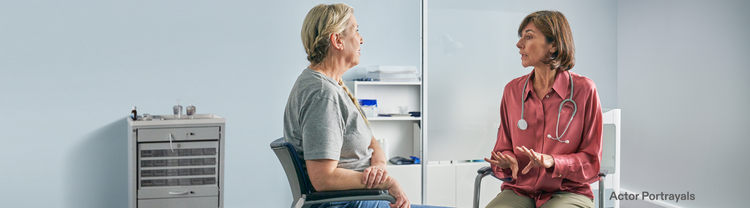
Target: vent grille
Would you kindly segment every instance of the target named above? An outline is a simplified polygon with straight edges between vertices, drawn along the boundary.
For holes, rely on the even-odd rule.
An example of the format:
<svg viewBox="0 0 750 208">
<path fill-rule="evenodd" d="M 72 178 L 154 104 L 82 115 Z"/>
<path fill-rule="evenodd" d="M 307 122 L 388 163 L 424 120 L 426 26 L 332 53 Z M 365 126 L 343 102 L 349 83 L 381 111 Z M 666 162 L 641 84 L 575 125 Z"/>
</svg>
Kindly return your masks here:
<svg viewBox="0 0 750 208">
<path fill-rule="evenodd" d="M 168 149 L 160 150 L 141 150 L 141 158 L 152 157 L 168 157 L 191 156 L 215 155 L 216 155 L 216 148 L 194 148 L 192 149 L 181 149 L 173 151 Z"/>
<path fill-rule="evenodd" d="M 171 149 L 155 148 L 156 149 L 140 149 L 140 156 L 139 179 L 141 187 L 158 187 L 181 186 L 212 185 L 217 185 L 217 152 L 218 148 L 209 143 L 197 143 L 191 143 L 191 148 Z M 198 146 L 214 146 L 209 148 L 195 148 Z"/>
<path fill-rule="evenodd" d="M 204 185 L 211 185 L 216 184 L 216 177 L 208 177 L 206 178 L 192 178 L 170 179 L 153 179 L 141 180 L 141 187 L 151 187 L 172 186 L 181 186 Z"/>
</svg>

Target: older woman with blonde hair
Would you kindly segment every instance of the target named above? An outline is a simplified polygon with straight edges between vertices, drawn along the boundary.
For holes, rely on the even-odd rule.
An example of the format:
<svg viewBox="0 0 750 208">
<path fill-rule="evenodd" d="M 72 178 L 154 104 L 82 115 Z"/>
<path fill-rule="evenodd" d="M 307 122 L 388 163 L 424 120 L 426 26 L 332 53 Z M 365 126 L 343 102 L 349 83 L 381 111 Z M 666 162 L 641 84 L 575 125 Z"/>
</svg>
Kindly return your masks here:
<svg viewBox="0 0 750 208">
<path fill-rule="evenodd" d="M 394 208 L 407 208 L 411 206 L 407 197 L 399 183 L 388 174 L 385 155 L 369 128 L 369 123 L 359 107 L 357 101 L 344 84 L 341 77 L 346 71 L 359 64 L 360 48 L 363 40 L 358 31 L 358 25 L 353 13 L 353 8 L 348 5 L 342 3 L 329 5 L 321 4 L 311 9 L 304 20 L 301 33 L 302 41 L 310 64 L 298 77 L 290 93 L 284 115 L 284 138 L 298 150 L 301 158 L 305 160 L 308 174 L 313 187 L 318 191 L 361 189 L 387 189 L 398 201 L 394 204 L 389 205 Z M 343 207 L 382 208 L 389 207 L 388 201 L 352 201 L 320 204 L 312 207 Z M 412 207 L 426 207 L 416 205 Z"/>
<path fill-rule="evenodd" d="M 512 80 L 505 87 L 501 101 L 500 112 L 501 125 L 499 126 L 496 144 L 490 159 L 485 158 L 491 165 L 496 177 L 512 179 L 502 184 L 502 191 L 487 206 L 488 208 L 525 207 L 593 207 L 593 194 L 589 184 L 597 180 L 600 166 L 602 146 L 602 115 L 600 102 L 594 82 L 590 79 L 570 71 L 575 64 L 573 36 L 566 18 L 562 13 L 555 11 L 537 11 L 525 17 L 518 28 L 519 40 L 516 45 L 519 50 L 523 67 L 533 66 L 531 73 Z"/>
</svg>

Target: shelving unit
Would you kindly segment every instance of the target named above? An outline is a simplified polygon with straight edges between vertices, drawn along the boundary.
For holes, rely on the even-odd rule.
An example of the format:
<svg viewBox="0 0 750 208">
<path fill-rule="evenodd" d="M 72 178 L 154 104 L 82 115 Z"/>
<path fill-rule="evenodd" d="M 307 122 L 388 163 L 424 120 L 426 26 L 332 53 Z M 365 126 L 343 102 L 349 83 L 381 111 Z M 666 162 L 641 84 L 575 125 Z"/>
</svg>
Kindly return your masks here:
<svg viewBox="0 0 750 208">
<path fill-rule="evenodd" d="M 376 99 L 378 104 L 378 114 L 395 114 L 399 113 L 398 106 L 408 106 L 409 111 L 421 111 L 421 82 L 391 82 L 369 81 L 355 81 L 353 86 L 355 96 L 359 99 Z M 408 120 L 421 121 L 421 117 L 372 117 L 368 120 Z"/>
<path fill-rule="evenodd" d="M 394 114 L 399 113 L 399 106 L 408 106 L 409 111 L 421 111 L 421 82 L 389 82 L 367 81 L 355 81 L 353 86 L 355 96 L 359 99 L 373 99 L 377 100 L 378 108 L 378 114 Z M 369 117 L 374 136 L 379 139 L 385 138 L 387 141 L 389 152 L 386 153 L 389 157 L 398 156 L 406 157 L 411 156 L 420 156 L 419 146 L 422 138 L 420 133 L 421 117 L 379 117 Z"/>
<path fill-rule="evenodd" d="M 368 81 L 354 81 L 353 93 L 359 99 L 376 99 L 377 101 L 379 114 L 390 114 L 399 113 L 399 106 L 408 106 L 409 111 L 422 111 L 421 106 L 421 92 L 422 82 L 390 82 Z M 409 156 L 416 156 L 421 158 L 421 144 L 422 140 L 421 131 L 422 117 L 398 117 L 372 117 L 368 118 L 375 138 L 379 139 L 386 138 L 388 152 L 386 154 L 388 158 L 396 156 L 408 157 Z M 395 165 L 389 164 L 388 169 L 391 176 L 397 179 L 412 202 L 418 203 L 422 196 L 422 165 Z"/>
</svg>

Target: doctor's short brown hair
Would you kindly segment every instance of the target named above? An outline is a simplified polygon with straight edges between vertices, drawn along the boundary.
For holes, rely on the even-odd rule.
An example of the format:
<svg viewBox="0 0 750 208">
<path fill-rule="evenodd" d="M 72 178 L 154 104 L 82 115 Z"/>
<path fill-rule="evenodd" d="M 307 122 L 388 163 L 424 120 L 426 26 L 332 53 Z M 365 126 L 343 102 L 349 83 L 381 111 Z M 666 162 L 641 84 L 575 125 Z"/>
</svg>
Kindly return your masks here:
<svg viewBox="0 0 750 208">
<path fill-rule="evenodd" d="M 568 22 L 565 16 L 561 12 L 555 11 L 542 10 L 533 13 L 526 16 L 521 23 L 518 30 L 519 37 L 521 37 L 522 30 L 531 22 L 539 29 L 546 38 L 546 43 L 555 45 L 558 51 L 550 54 L 550 58 L 552 59 L 549 64 L 552 70 L 559 69 L 565 71 L 572 69 L 575 64 L 575 48 L 571 30 Z"/>
</svg>

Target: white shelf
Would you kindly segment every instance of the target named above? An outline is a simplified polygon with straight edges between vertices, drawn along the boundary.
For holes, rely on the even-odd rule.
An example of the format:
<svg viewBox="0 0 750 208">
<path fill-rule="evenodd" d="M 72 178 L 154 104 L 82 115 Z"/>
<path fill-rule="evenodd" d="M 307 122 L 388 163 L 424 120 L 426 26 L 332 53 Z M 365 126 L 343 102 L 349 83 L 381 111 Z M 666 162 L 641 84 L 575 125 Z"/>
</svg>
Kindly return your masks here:
<svg viewBox="0 0 750 208">
<path fill-rule="evenodd" d="M 407 167 L 419 166 L 422 164 L 412 164 L 396 165 L 389 162 L 387 162 L 387 167 L 390 168 L 395 168 L 402 167 L 406 168 Z"/>
<path fill-rule="evenodd" d="M 371 117 L 373 118 L 368 118 L 369 121 L 420 121 L 421 119 L 421 117 Z"/>
<path fill-rule="evenodd" d="M 355 85 L 420 85 L 423 83 L 421 82 L 398 82 L 380 81 L 355 81 Z"/>
</svg>

